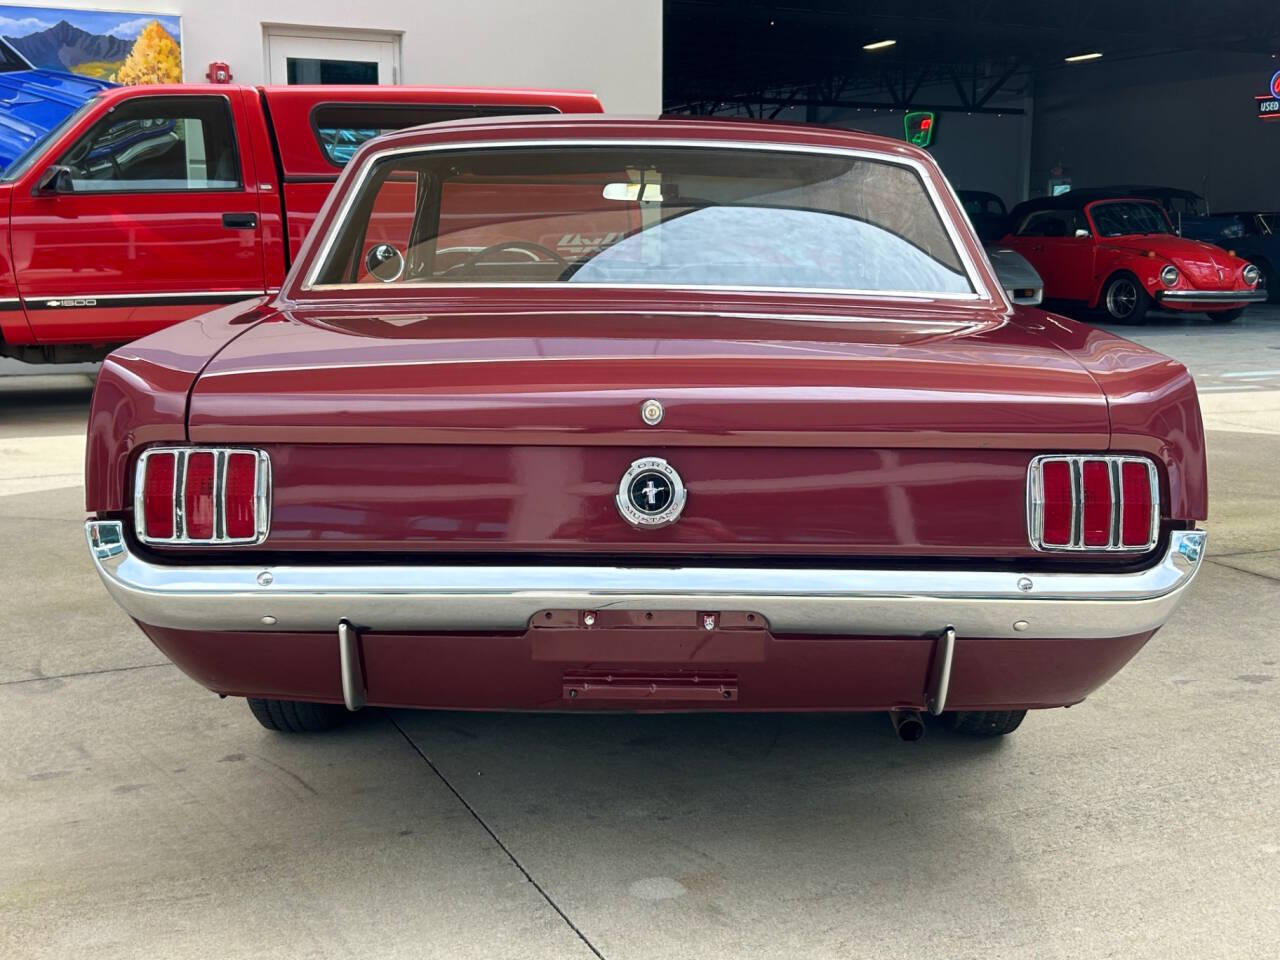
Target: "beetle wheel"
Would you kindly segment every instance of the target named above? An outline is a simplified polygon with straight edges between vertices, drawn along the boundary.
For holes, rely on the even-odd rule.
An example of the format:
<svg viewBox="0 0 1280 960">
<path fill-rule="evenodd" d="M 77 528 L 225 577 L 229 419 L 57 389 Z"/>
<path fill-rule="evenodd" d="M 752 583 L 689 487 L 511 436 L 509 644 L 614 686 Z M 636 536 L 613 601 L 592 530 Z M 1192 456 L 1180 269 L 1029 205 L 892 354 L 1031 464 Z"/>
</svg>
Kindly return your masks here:
<svg viewBox="0 0 1280 960">
<path fill-rule="evenodd" d="M 1139 282 L 1130 275 L 1122 274 L 1111 279 L 1106 286 L 1102 300 L 1103 308 L 1110 319 L 1124 323 L 1143 323 L 1150 303 L 1150 298 Z"/>
</svg>

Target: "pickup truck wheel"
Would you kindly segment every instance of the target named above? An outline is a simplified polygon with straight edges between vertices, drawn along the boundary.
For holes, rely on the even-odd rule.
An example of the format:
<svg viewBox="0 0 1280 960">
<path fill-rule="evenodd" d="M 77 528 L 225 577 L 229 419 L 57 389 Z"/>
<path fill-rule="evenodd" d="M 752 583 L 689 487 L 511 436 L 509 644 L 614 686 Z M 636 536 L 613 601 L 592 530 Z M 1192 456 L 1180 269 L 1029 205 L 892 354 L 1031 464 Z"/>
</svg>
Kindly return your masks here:
<svg viewBox="0 0 1280 960">
<path fill-rule="evenodd" d="M 248 698 L 248 705 L 254 716 L 262 726 L 270 730 L 289 733 L 318 732 L 327 730 L 344 723 L 349 714 L 342 706 L 331 704 L 269 699 Z"/>
<path fill-rule="evenodd" d="M 991 737 L 1007 735 L 1018 728 L 1026 714 L 1026 710 L 1012 710 L 1010 711 L 968 711 L 946 712 L 942 715 L 943 722 L 956 732 L 971 736 L 984 737 Z"/>
<path fill-rule="evenodd" d="M 1231 310 L 1217 311 L 1208 315 L 1213 323 L 1222 324 L 1233 322 L 1239 318 L 1244 312 L 1244 308 L 1236 308 Z"/>
<path fill-rule="evenodd" d="M 1151 298 L 1138 280 L 1129 274 L 1119 274 L 1109 279 L 1101 298 L 1101 306 L 1108 318 L 1116 322 L 1138 324 L 1145 322 L 1145 318 L 1151 302 Z"/>
</svg>

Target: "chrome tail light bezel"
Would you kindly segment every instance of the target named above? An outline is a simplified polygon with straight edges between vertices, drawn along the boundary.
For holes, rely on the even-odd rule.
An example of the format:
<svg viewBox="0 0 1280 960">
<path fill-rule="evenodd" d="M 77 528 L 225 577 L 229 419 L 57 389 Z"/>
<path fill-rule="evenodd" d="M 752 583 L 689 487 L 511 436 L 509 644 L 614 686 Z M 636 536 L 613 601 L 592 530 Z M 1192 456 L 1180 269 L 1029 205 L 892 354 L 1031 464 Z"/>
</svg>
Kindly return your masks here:
<svg viewBox="0 0 1280 960">
<path fill-rule="evenodd" d="M 1082 455 L 1040 455 L 1031 460 L 1027 474 L 1027 531 L 1031 547 L 1040 552 L 1141 553 L 1152 550 L 1158 541 L 1160 529 L 1160 499 L 1159 480 L 1155 463 L 1148 458 L 1129 455 L 1086 454 Z M 1050 544 L 1043 541 L 1044 502 L 1043 481 L 1043 466 L 1052 462 L 1066 462 L 1070 471 L 1073 504 L 1069 544 Z M 1100 461 L 1107 463 L 1111 495 L 1111 511 L 1108 543 L 1104 545 L 1085 545 L 1084 540 L 1083 507 L 1083 464 Z M 1122 475 L 1123 464 L 1140 464 L 1146 469 L 1150 493 L 1150 513 L 1147 540 L 1141 544 L 1123 544 L 1124 505 Z"/>
<path fill-rule="evenodd" d="M 135 466 L 134 485 L 134 529 L 138 540 L 145 544 L 168 546 L 191 546 L 254 545 L 263 543 L 269 535 L 271 516 L 271 465 L 269 455 L 262 449 L 243 447 L 178 446 L 159 446 L 149 448 L 141 454 Z M 248 537 L 230 537 L 226 535 L 226 476 L 228 460 L 231 454 L 252 454 L 256 460 L 254 494 L 254 534 Z M 211 538 L 196 538 L 188 536 L 185 514 L 185 486 L 187 459 L 191 454 L 207 454 L 214 455 L 213 534 Z M 147 463 L 151 457 L 160 455 L 175 455 L 173 486 L 173 537 L 153 537 L 147 533 L 144 494 Z"/>
</svg>

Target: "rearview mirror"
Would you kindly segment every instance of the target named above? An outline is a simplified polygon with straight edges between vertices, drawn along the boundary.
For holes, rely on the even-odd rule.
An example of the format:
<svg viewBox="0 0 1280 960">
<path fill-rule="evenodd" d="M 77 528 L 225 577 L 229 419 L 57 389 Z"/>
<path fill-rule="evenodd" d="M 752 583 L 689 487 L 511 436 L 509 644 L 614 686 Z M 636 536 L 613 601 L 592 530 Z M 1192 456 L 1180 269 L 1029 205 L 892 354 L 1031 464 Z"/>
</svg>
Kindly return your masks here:
<svg viewBox="0 0 1280 960">
<path fill-rule="evenodd" d="M 1074 237 L 1079 238 L 1087 238 L 1091 236 L 1090 231 L 1084 228 L 1077 228 L 1074 232 Z"/>
<path fill-rule="evenodd" d="M 36 186 L 36 191 L 41 194 L 58 193 L 71 193 L 75 190 L 71 167 L 63 165 L 53 165 L 42 174 Z"/>
<path fill-rule="evenodd" d="M 380 243 L 370 248 L 365 259 L 365 265 L 369 274 L 381 282 L 393 282 L 401 278 L 405 268 L 405 262 L 401 253 L 392 244 Z"/>
<path fill-rule="evenodd" d="M 607 183 L 603 189 L 603 198 L 609 200 L 639 202 L 662 202 L 663 198 L 661 184 L 655 183 L 644 184 L 643 196 L 641 193 L 641 184 L 629 182 L 625 183 Z"/>
</svg>

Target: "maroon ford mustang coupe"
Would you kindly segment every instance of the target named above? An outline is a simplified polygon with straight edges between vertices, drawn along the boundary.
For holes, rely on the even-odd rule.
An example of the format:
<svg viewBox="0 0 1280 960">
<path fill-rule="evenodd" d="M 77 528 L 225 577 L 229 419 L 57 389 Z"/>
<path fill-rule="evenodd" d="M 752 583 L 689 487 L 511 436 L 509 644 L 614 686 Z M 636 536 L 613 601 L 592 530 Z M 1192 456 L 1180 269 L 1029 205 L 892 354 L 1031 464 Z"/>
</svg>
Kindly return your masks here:
<svg viewBox="0 0 1280 960">
<path fill-rule="evenodd" d="M 1180 364 L 1113 335 L 1033 308 L 1010 308 L 945 179 L 927 154 L 898 142 L 836 130 L 702 121 L 560 117 L 459 121 L 371 141 L 348 167 L 278 296 L 212 312 L 117 350 L 101 370 L 91 414 L 87 479 L 88 545 L 109 593 L 176 664 L 211 691 L 246 698 L 260 722 L 276 730 L 317 730 L 365 704 L 453 709 L 889 710 L 904 738 L 920 736 L 924 711 L 970 734 L 1011 732 L 1029 709 L 1075 704 L 1107 680 L 1149 640 L 1183 598 L 1202 557 L 1207 494 L 1202 428 L 1193 381 Z"/>
</svg>

